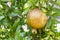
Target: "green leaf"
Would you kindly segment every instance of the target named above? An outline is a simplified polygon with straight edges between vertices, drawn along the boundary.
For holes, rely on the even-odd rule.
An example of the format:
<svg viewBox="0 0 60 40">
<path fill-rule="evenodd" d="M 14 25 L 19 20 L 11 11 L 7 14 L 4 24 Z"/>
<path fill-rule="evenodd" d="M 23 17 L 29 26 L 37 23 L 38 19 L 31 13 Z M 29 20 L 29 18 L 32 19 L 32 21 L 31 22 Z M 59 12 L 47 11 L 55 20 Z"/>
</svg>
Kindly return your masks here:
<svg viewBox="0 0 60 40">
<path fill-rule="evenodd" d="M 14 38 L 10 37 L 6 40 L 14 40 Z"/>
<path fill-rule="evenodd" d="M 49 18 L 47 23 L 45 27 L 45 28 L 50 29 L 52 22 L 51 18 Z"/>
<path fill-rule="evenodd" d="M 15 40 L 23 40 L 24 38 L 20 35 L 24 35 L 22 34 L 24 33 L 21 34 L 20 31 L 20 30 L 16 33 Z"/>
<path fill-rule="evenodd" d="M 55 32 L 55 36 L 58 37 L 60 36 L 60 32 Z"/>
<path fill-rule="evenodd" d="M 31 0 L 30 1 L 30 2 L 32 6 L 36 6 L 36 4 L 38 0 L 33 0 L 35 1 Z"/>
<path fill-rule="evenodd" d="M 4 17 L 5 16 L 0 16 L 0 20 L 2 20 Z"/>
<path fill-rule="evenodd" d="M 2 29 L 0 29 L 0 34 L 2 31 Z"/>
<path fill-rule="evenodd" d="M 57 0 L 56 5 L 57 3 L 60 7 L 60 0 Z"/>
<path fill-rule="evenodd" d="M 60 16 L 60 9 L 58 9 L 54 8 L 53 11 L 55 12 L 52 16 L 56 17 L 54 16 Z"/>
<path fill-rule="evenodd" d="M 13 26 L 12 28 L 15 32 L 17 27 L 18 27 L 20 19 L 18 19 L 20 18 L 16 19 L 13 25 Z"/>
<path fill-rule="evenodd" d="M 4 1 L 8 2 L 6 1 L 12 1 L 10 0 L 0 0 L 6 2 Z"/>
</svg>

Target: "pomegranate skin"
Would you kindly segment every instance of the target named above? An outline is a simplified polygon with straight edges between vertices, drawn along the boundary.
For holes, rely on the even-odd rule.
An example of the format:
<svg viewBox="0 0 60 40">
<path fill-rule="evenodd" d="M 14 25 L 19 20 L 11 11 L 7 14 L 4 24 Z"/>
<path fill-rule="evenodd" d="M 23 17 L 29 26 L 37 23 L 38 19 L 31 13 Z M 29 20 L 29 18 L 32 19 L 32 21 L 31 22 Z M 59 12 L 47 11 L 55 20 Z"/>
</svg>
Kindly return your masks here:
<svg viewBox="0 0 60 40">
<path fill-rule="evenodd" d="M 27 15 L 27 21 L 28 25 L 32 26 L 35 30 L 36 29 L 43 28 L 45 25 L 47 21 L 47 17 L 46 14 L 37 8 L 34 9 L 29 11 Z"/>
</svg>

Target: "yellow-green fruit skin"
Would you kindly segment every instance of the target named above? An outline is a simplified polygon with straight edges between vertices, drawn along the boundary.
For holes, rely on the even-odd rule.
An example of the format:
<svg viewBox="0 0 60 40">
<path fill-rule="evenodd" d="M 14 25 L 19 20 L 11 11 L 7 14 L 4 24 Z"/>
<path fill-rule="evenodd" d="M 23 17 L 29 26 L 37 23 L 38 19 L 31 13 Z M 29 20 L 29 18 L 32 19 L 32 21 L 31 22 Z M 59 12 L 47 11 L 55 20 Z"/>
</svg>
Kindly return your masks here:
<svg viewBox="0 0 60 40">
<path fill-rule="evenodd" d="M 27 15 L 27 21 L 28 25 L 32 26 L 35 30 L 36 29 L 43 28 L 45 25 L 47 21 L 47 17 L 46 14 L 37 8 L 30 10 Z"/>
</svg>

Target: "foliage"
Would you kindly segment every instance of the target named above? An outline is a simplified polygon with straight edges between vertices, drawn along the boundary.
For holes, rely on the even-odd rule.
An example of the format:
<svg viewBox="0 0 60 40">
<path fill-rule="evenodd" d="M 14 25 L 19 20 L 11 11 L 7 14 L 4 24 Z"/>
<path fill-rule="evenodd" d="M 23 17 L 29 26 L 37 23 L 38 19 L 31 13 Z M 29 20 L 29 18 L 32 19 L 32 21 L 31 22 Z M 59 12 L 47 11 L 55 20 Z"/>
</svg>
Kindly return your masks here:
<svg viewBox="0 0 60 40">
<path fill-rule="evenodd" d="M 59 17 L 60 15 L 60 1 L 58 0 L 0 0 L 0 40 L 60 40 L 60 32 L 59 27 L 57 30 L 57 25 L 60 24 L 60 22 L 57 17 Z M 37 30 L 37 33 L 32 31 L 34 29 L 31 27 L 29 27 L 29 24 L 28 26 L 26 20 L 27 22 L 26 17 L 26 16 L 29 10 L 34 8 L 38 8 L 42 10 L 44 12 L 45 12 L 48 18 L 48 21 L 46 25 L 45 24 L 45 28 Z"/>
</svg>

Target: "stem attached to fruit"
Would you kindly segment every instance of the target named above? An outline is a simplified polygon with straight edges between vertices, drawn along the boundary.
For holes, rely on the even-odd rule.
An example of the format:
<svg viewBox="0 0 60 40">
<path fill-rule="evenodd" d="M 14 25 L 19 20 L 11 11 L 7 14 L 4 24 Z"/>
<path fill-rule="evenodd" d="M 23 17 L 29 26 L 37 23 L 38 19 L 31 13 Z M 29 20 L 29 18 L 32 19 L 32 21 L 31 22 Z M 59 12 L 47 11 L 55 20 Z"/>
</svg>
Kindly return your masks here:
<svg viewBox="0 0 60 40">
<path fill-rule="evenodd" d="M 41 40 L 41 28 L 39 31 L 40 36 L 40 40 Z"/>
<path fill-rule="evenodd" d="M 39 32 L 37 33 L 39 37 L 39 40 L 41 40 L 41 29 L 37 30 Z"/>
</svg>

